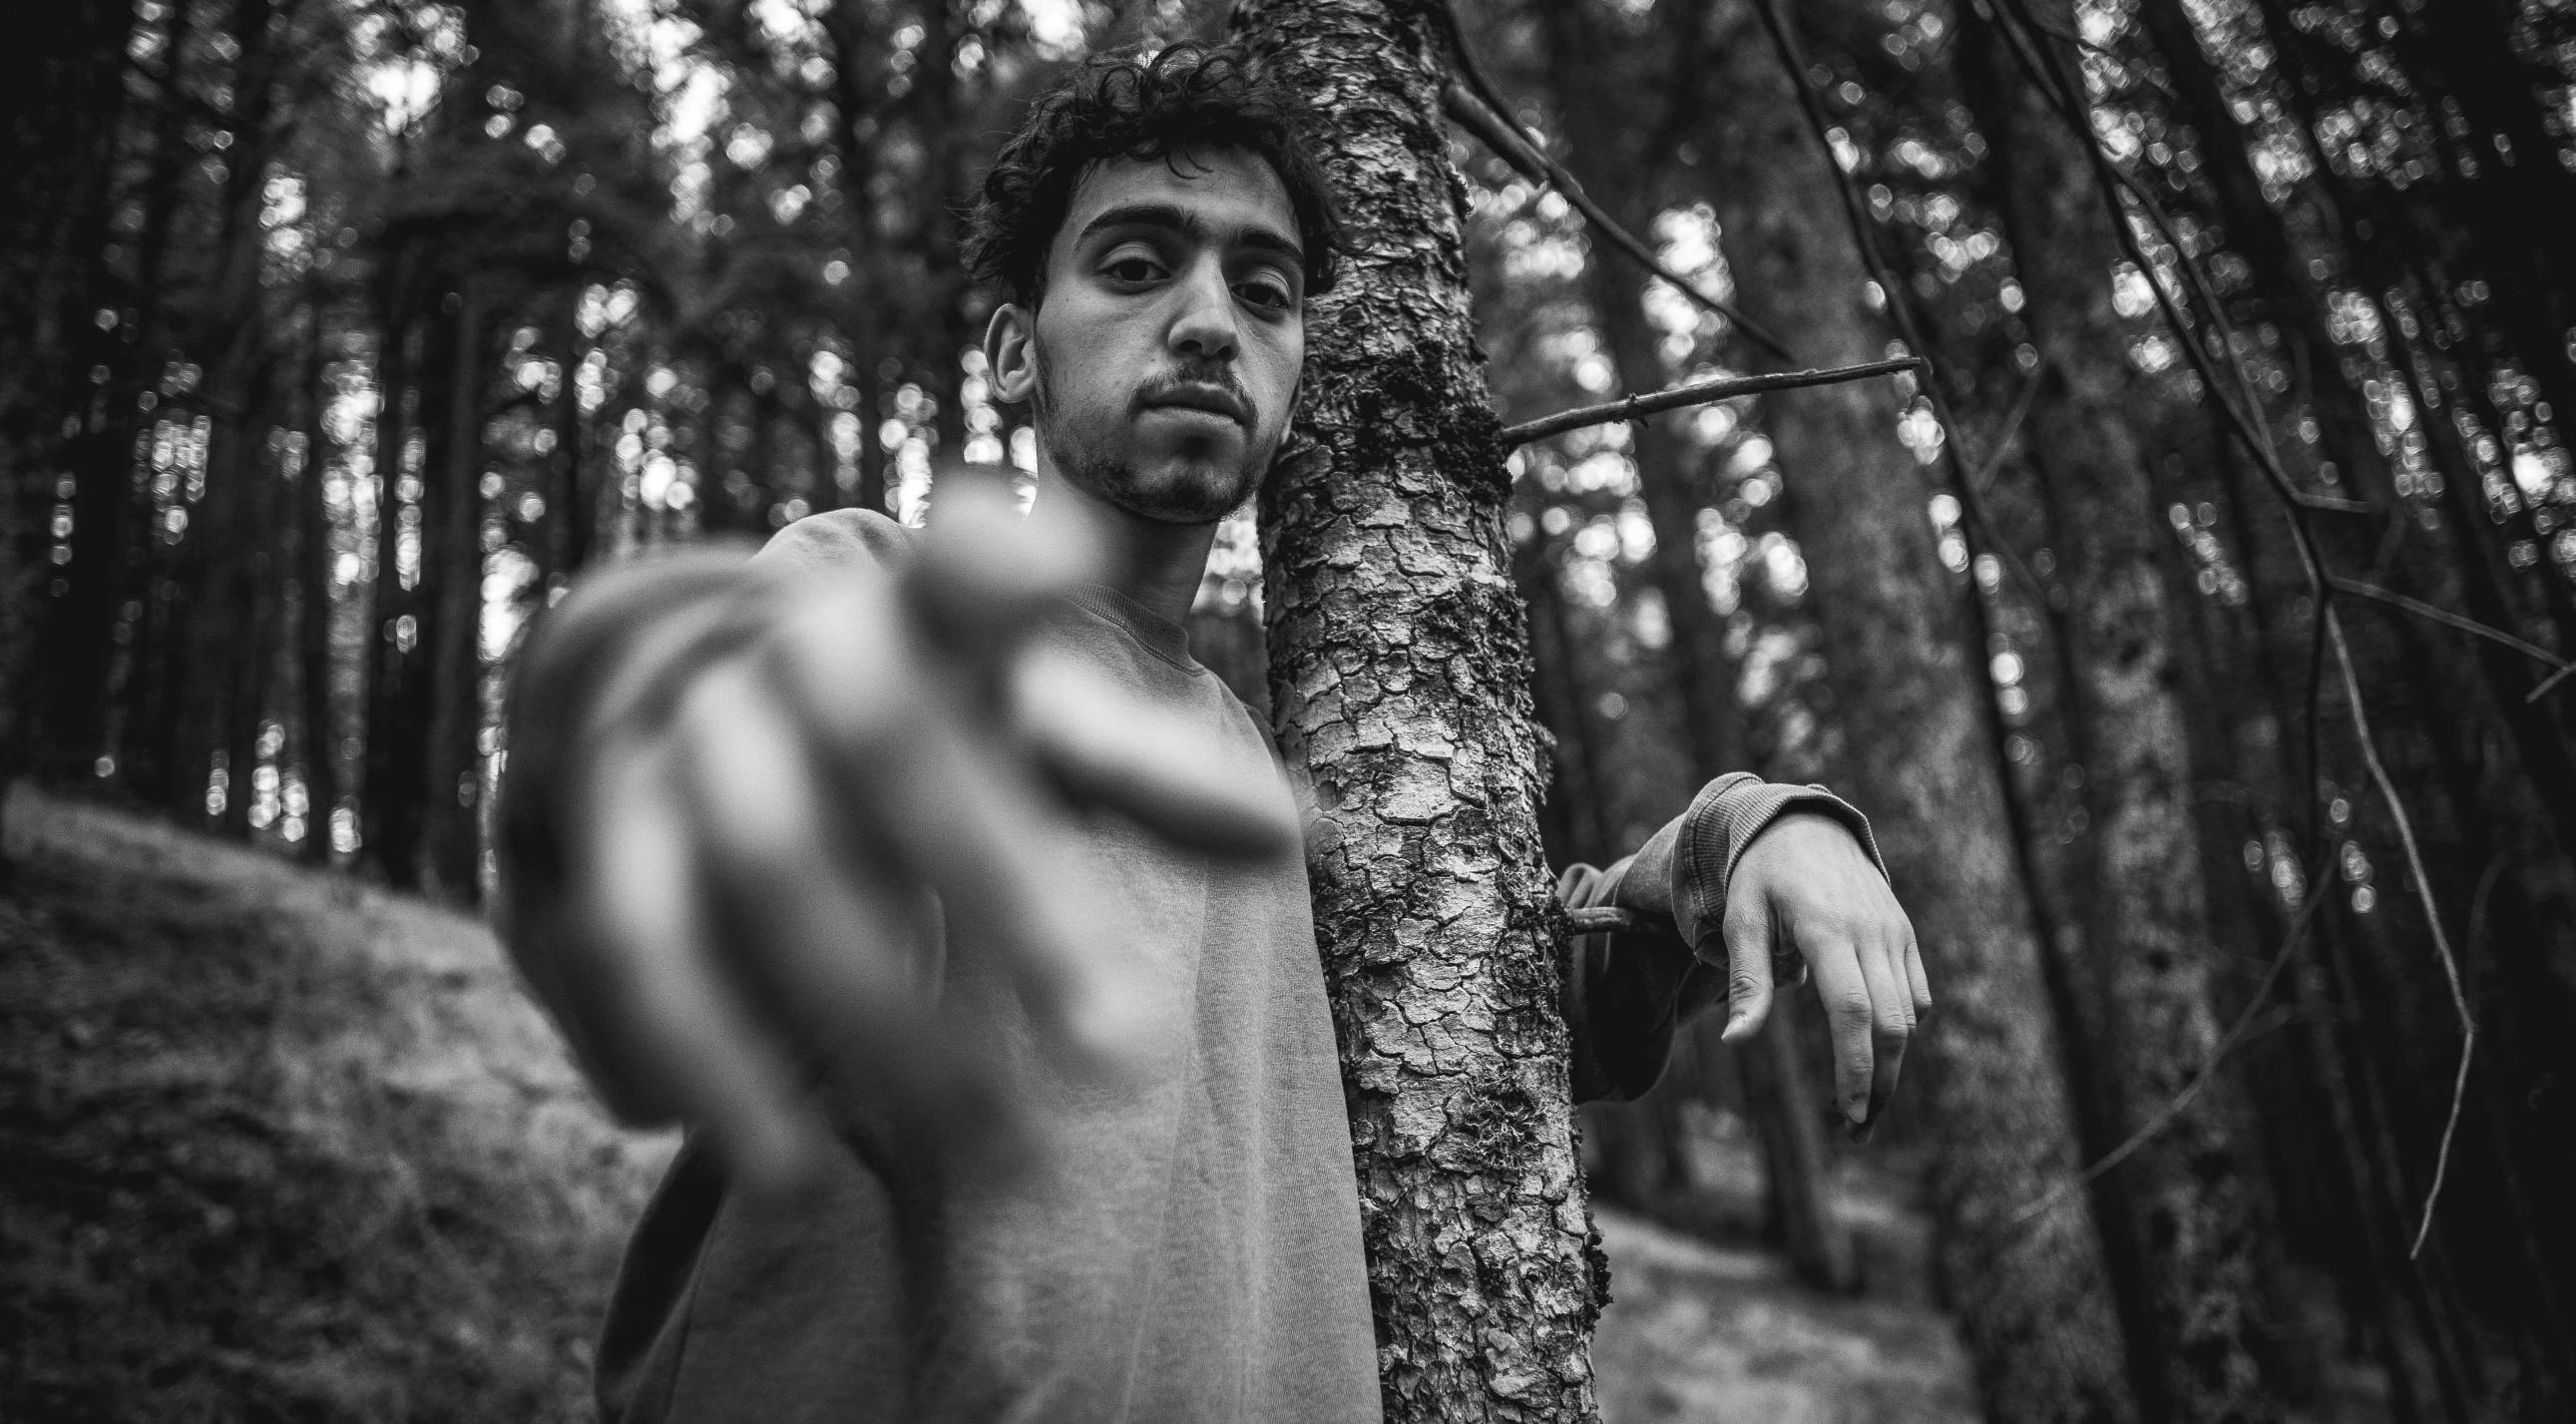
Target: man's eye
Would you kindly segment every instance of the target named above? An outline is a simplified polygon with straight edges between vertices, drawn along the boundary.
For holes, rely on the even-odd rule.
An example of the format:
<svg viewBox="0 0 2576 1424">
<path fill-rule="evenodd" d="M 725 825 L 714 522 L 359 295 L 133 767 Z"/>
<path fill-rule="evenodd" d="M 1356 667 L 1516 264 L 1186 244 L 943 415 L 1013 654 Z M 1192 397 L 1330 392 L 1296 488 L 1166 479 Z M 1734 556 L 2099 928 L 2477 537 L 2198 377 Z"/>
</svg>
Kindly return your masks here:
<svg viewBox="0 0 2576 1424">
<path fill-rule="evenodd" d="M 1272 311 L 1283 311 L 1292 305 L 1292 299 L 1284 286 L 1272 281 L 1253 281 L 1236 285 L 1235 291 L 1240 298 L 1261 309 Z"/>
<path fill-rule="evenodd" d="M 1125 283 L 1144 283 L 1153 280 L 1160 271 L 1158 265 L 1143 257 L 1125 257 L 1111 263 L 1103 270 L 1105 274 L 1114 281 Z"/>
</svg>

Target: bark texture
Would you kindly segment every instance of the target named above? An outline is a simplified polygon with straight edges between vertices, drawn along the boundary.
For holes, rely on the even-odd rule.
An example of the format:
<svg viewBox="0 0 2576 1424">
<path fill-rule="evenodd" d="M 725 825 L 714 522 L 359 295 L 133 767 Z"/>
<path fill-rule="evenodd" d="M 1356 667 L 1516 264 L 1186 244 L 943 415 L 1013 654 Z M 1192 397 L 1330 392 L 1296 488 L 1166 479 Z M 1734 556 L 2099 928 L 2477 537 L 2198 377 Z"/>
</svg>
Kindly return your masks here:
<svg viewBox="0 0 2576 1424">
<path fill-rule="evenodd" d="M 1261 503 L 1274 716 L 1286 759 L 1314 800 L 1309 856 L 1318 931 L 1344 1064 L 1389 1420 L 1588 1420 L 1596 1414 L 1588 1347 L 1602 1282 L 1575 1151 L 1547 878 L 1537 822 L 1539 751 L 1530 705 L 1527 630 L 1501 517 L 1508 483 L 1470 321 L 1462 248 L 1463 190 L 1437 116 L 1443 64 L 1429 7 L 1404 0 L 1248 0 L 1235 10 L 1234 29 L 1320 112 L 1352 246 L 1341 287 L 1309 309 L 1305 405 Z"/>
<path fill-rule="evenodd" d="M 1760 419 L 1788 480 L 1789 522 L 1804 555 L 1853 793 L 1870 814 L 1894 885 L 1916 928 L 1938 1005 L 1921 1029 L 1920 1110 L 1940 1126 L 1933 1185 L 1943 1268 L 1974 1349 L 1990 1419 L 2006 1421 L 2134 1420 L 2119 1325 L 2098 1233 L 2080 1199 L 2026 1224 L 2013 1214 L 2065 1179 L 2078 1163 L 2076 1127 L 2031 910 L 2015 853 L 1999 757 L 1986 720 L 1981 641 L 1967 587 L 1940 563 L 1923 474 L 1894 432 L 1902 397 L 1882 380 L 1783 393 L 1765 400 Z M 1830 162 L 1806 124 L 1794 82 L 1764 45 L 1748 6 L 1721 0 L 1702 6 L 1708 102 L 1708 187 L 1745 314 L 1774 330 L 1796 332 L 1801 364 L 1832 365 L 1884 358 L 1891 333 L 1864 303 L 1867 280 Z"/>
</svg>

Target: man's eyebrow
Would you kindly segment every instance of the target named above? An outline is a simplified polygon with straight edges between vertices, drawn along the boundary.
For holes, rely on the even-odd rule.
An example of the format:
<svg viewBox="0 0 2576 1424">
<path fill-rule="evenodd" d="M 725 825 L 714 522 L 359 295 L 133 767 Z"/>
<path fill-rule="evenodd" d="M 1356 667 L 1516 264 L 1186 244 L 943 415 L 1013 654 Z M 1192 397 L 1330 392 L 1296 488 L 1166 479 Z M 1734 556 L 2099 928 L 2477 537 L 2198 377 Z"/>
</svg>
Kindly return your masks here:
<svg viewBox="0 0 2576 1424">
<path fill-rule="evenodd" d="M 1084 241 L 1100 230 L 1125 227 L 1152 227 L 1165 229 L 1202 241 L 1209 235 L 1207 225 L 1197 214 L 1173 203 L 1137 203 L 1106 208 L 1087 222 L 1075 240 Z M 1275 253 L 1302 265 L 1304 258 L 1303 246 L 1291 237 L 1266 225 L 1250 224 L 1234 232 L 1233 241 L 1244 248 Z"/>
</svg>

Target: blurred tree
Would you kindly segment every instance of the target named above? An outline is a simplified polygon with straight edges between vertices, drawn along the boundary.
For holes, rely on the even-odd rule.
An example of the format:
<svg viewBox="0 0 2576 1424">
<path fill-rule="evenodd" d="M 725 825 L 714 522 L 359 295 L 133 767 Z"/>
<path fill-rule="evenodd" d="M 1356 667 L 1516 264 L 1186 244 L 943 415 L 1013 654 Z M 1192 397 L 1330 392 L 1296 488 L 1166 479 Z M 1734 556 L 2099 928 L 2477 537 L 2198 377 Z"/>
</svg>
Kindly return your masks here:
<svg viewBox="0 0 2576 1424">
<path fill-rule="evenodd" d="M 1544 6 L 1551 86 L 1575 158 L 1603 194 L 1604 211 L 1629 232 L 1649 232 L 1667 197 L 1677 159 L 1675 133 L 1693 118 L 1700 95 L 1687 86 L 1699 55 L 1680 62 L 1670 42 L 1689 39 L 1690 7 L 1666 6 L 1638 25 L 1587 0 Z M 1665 656 L 1679 698 L 1692 784 L 1753 768 L 1737 689 L 1741 671 L 1728 650 L 1724 622 L 1710 602 L 1699 554 L 1703 497 L 1696 487 L 1700 453 L 1679 431 L 1687 412 L 1633 423 L 1632 457 L 1655 545 L 1648 562 L 1652 588 L 1671 628 Z M 1859 1278 L 1850 1233 L 1834 1218 L 1826 1177 L 1830 1162 L 1823 1131 L 1832 1114 L 1813 1083 L 1794 1029 L 1798 1006 L 1786 1001 L 1776 1020 L 1736 1056 L 1747 1103 L 1763 1144 L 1772 1221 L 1801 1277 L 1829 1289 L 1851 1289 Z M 1671 373 L 1658 351 L 1662 334 L 1647 321 L 1640 284 L 1631 265 L 1612 262 L 1604 239 L 1585 264 L 1585 295 L 1619 383 L 1630 391 L 1658 388 Z M 1673 1143 L 1658 1141 L 1667 1162 L 1660 1175 L 1670 1176 Z M 1781 155 L 1763 154 L 1749 164 L 1776 163 Z"/>
<path fill-rule="evenodd" d="M 1893 881 L 1914 920 L 1941 1002 L 1920 1040 L 1927 1111 L 1940 1121 L 1933 1188 L 1945 1270 L 1960 1300 L 1994 1419 L 2132 1419 L 2115 1304 L 2094 1223 L 2080 1210 L 2019 1222 L 2014 1214 L 2058 1182 L 2078 1161 L 2073 1104 L 2003 780 L 2001 745 L 1982 678 L 1987 629 L 1972 588 L 1945 569 L 1917 460 L 1894 436 L 1913 402 L 1887 383 L 1858 383 L 1772 396 L 1763 418 L 1788 478 L 1787 506 L 1822 629 L 1843 766 L 1873 817 Z M 1828 366 L 1877 359 L 1895 334 L 1871 308 L 1906 297 L 1873 286 L 1830 154 L 1806 121 L 1800 74 L 1760 34 L 1753 6 L 1720 1 L 1671 24 L 1666 50 L 1703 123 L 1690 131 L 1746 313 L 1771 329 L 1797 332 L 1801 362 Z"/>
<path fill-rule="evenodd" d="M 2083 953 L 2102 978 L 2109 1073 L 2117 1094 L 2116 1132 L 2134 1133 L 2216 1066 L 2219 1037 L 2204 884 L 2186 795 L 2190 777 L 2161 563 L 2174 555 L 2155 538 L 2155 506 L 2146 484 L 2151 440 L 2174 415 L 2126 358 L 2126 335 L 2107 276 L 2124 258 L 2114 224 L 2128 219 L 2093 176 L 2088 109 L 2062 114 L 2049 95 L 2061 74 L 2031 71 L 1995 29 L 1961 11 L 1960 90 L 1993 146 L 1987 177 L 2028 303 L 2024 314 L 2039 360 L 2030 423 L 2066 581 L 2074 597 L 2067 652 L 2074 674 L 2070 713 L 2094 835 Z M 2126 1234 L 2145 1274 L 2143 1337 L 2154 1351 L 2136 1377 L 2150 1415 L 2178 1421 L 2264 1419 L 2277 1412 L 2256 1359 L 2260 1204 L 2247 1174 L 2241 1099 L 2224 1076 L 2142 1147 L 2110 1185 L 2119 1213 L 2104 1230 Z M 2040 6 L 2055 32 L 2073 33 L 2068 7 Z"/>
<path fill-rule="evenodd" d="M 14 161 L 0 193 L 0 309 L 0 684 L 12 690 L 0 699 L 0 795 L 16 775 L 36 764 L 62 703 L 30 696 L 31 674 L 42 668 L 49 688 L 66 658 L 61 639 L 40 649 L 40 611 L 69 592 L 75 535 L 101 502 L 73 477 L 69 453 L 112 415 L 95 372 L 113 349 L 117 312 L 99 267 L 113 213 L 115 159 L 127 116 L 125 51 L 132 20 L 127 5 L 81 0 L 51 10 L 40 32 L 23 35 L 0 62 L 0 114 Z M 0 882 L 7 876 L 6 850 L 0 850 Z M 102 541 L 91 539 L 92 566 Z"/>
</svg>

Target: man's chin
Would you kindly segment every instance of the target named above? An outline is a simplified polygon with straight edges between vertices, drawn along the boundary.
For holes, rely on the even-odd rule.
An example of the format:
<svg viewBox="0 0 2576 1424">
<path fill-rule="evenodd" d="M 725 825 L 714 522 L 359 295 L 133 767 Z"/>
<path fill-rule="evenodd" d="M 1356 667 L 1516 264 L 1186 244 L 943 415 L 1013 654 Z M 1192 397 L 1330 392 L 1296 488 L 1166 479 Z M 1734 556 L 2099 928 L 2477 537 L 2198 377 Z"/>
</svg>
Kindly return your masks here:
<svg viewBox="0 0 2576 1424">
<path fill-rule="evenodd" d="M 1182 525 L 1213 524 L 1239 508 L 1258 486 L 1258 477 L 1238 470 L 1216 470 L 1202 466 L 1186 465 L 1145 472 L 1123 471 L 1097 492 L 1127 511 L 1158 522 Z"/>
</svg>

